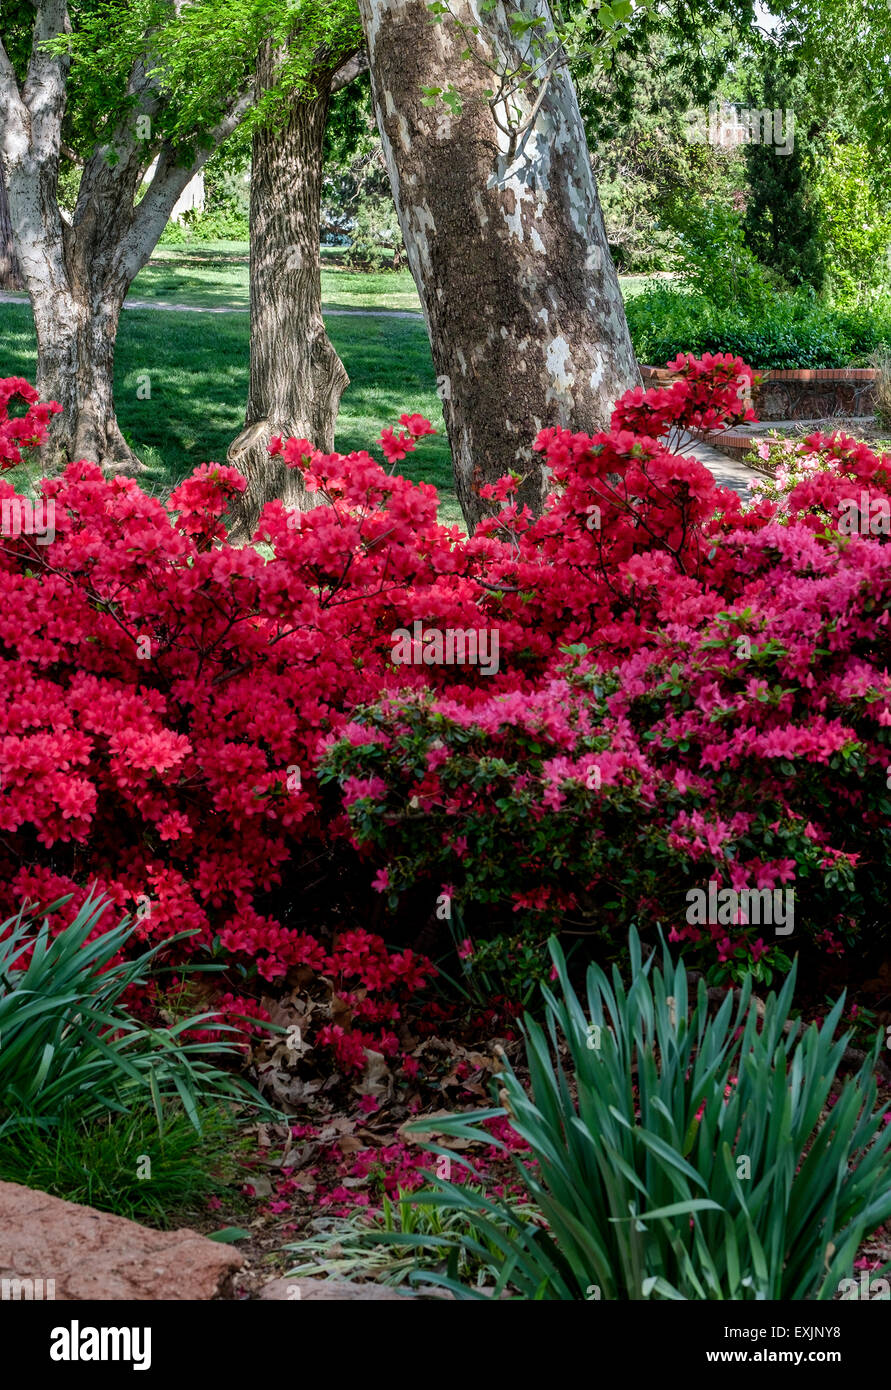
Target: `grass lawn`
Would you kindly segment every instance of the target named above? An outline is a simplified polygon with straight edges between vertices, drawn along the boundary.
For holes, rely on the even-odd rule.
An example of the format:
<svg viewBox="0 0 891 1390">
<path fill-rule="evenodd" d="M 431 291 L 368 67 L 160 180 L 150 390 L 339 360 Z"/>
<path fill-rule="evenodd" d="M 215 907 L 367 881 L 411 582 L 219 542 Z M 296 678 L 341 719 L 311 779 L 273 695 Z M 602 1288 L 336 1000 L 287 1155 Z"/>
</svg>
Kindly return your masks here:
<svg viewBox="0 0 891 1390">
<path fill-rule="evenodd" d="M 138 275 L 131 290 L 131 298 L 189 304 L 201 307 L 248 308 L 248 243 L 228 241 L 158 246 L 149 264 Z M 378 308 L 420 312 L 420 304 L 410 271 L 371 273 L 351 271 L 338 264 L 343 252 L 338 248 L 322 247 L 322 294 L 325 307 L 339 309 Z M 620 281 L 625 297 L 639 293 L 651 276 L 622 276 Z"/>
<path fill-rule="evenodd" d="M 128 309 L 122 316 L 117 353 L 115 391 L 119 422 L 127 440 L 147 465 L 142 484 L 163 494 L 202 461 L 224 459 L 228 445 L 242 427 L 248 380 L 249 320 L 247 313 L 224 313 L 212 317 L 186 312 Z M 363 448 L 373 450 L 382 425 L 394 424 L 402 410 L 428 416 L 439 432 L 399 466 L 406 476 L 435 483 L 440 494 L 440 520 L 464 525 L 455 496 L 450 457 L 424 322 L 357 313 L 328 318 L 327 328 L 352 380 L 341 402 L 336 444 L 343 453 Z M 160 247 L 134 283 L 131 298 L 246 311 L 248 304 L 248 244 L 220 241 Z M 340 267 L 341 249 L 322 247 L 322 290 L 326 308 L 420 310 L 417 294 L 410 272 L 361 273 Z M 1 374 L 34 375 L 35 352 L 33 328 L 28 304 L 0 304 Z M 151 378 L 151 400 L 137 399 L 138 376 L 147 372 Z M 639 292 L 647 277 L 622 277 L 625 295 Z"/>
<path fill-rule="evenodd" d="M 157 247 L 149 264 L 138 275 L 131 289 L 131 298 L 189 304 L 201 307 L 249 308 L 248 243 L 219 241 Z M 322 247 L 322 294 L 325 307 L 340 309 L 376 308 L 405 310 L 420 313 L 420 304 L 410 271 L 371 273 L 351 271 L 339 265 L 338 248 Z"/>
<path fill-rule="evenodd" d="M 149 468 L 140 481 L 148 488 L 164 493 L 203 460 L 224 461 L 228 445 L 242 427 L 248 381 L 249 324 L 247 315 L 221 315 L 212 319 L 186 312 L 145 310 L 129 310 L 122 315 L 116 361 L 115 390 L 118 418 L 125 436 Z M 423 323 L 363 315 L 330 319 L 328 332 L 352 379 L 341 404 L 336 443 L 342 453 L 365 448 L 381 458 L 373 446 L 382 426 L 395 423 L 401 411 L 425 414 L 441 433 L 423 443 L 399 467 L 406 476 L 435 483 L 441 495 L 440 519 L 449 523 L 460 521 L 429 345 Z M 32 321 L 28 304 L 0 304 L 1 374 L 21 374 L 33 380 L 36 358 Z M 148 372 L 151 382 L 151 400 L 137 399 L 137 376 Z"/>
</svg>

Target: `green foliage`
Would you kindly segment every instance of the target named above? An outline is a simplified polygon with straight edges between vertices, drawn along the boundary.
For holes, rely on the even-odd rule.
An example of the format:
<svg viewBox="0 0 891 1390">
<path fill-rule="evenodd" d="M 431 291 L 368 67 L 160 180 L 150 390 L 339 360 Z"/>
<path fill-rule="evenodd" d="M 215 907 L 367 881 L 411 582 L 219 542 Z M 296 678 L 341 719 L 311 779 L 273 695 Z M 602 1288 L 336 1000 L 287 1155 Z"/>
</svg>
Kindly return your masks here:
<svg viewBox="0 0 891 1390">
<path fill-rule="evenodd" d="M 891 343 L 891 300 L 877 300 L 871 307 L 835 308 L 820 303 L 805 291 L 774 295 L 760 310 L 747 310 L 730 301 L 710 298 L 671 287 L 653 287 L 626 301 L 626 314 L 638 361 L 661 366 L 681 352 L 731 352 L 757 368 L 794 369 L 868 365 L 872 355 L 882 344 Z"/>
<path fill-rule="evenodd" d="M 38 926 L 24 910 L 0 926 L 0 1134 L 36 1120 L 49 1128 L 66 1119 L 92 1121 L 110 1111 L 125 1113 L 137 1107 L 152 1107 L 160 1126 L 166 1105 L 178 1103 L 199 1133 L 201 1105 L 226 1100 L 264 1104 L 255 1090 L 221 1065 L 238 1059 L 237 1031 L 211 1012 L 185 1018 L 164 1029 L 134 1020 L 122 1001 L 127 991 L 148 984 L 160 945 L 129 960 L 119 958 L 132 941 L 135 924 L 125 917 L 118 926 L 94 936 L 109 906 L 106 900 L 90 898 L 65 929 L 51 937 L 47 920 Z M 189 1039 L 190 1032 L 207 1028 L 222 1036 L 215 1041 Z M 61 904 L 46 907 L 47 916 Z"/>
<path fill-rule="evenodd" d="M 49 1130 L 35 1119 L 27 1119 L 4 1135 L 0 1150 L 0 1181 L 15 1182 L 72 1201 L 162 1227 L 181 1225 L 209 1197 L 225 1191 L 234 1168 L 232 1153 L 237 1131 L 233 1118 L 221 1109 L 202 1109 L 200 1135 L 182 1109 L 168 1110 L 160 1125 L 152 1110 L 138 1108 L 127 1114 L 110 1113 L 87 1121 L 66 1113 L 57 1126 Z"/>
<path fill-rule="evenodd" d="M 782 131 L 791 148 L 780 153 L 775 143 L 748 143 L 744 148 L 748 187 L 744 227 L 747 244 L 761 263 L 781 276 L 790 286 L 808 285 L 816 291 L 821 290 L 825 277 L 824 245 L 821 234 L 819 198 L 817 193 L 815 149 L 808 132 L 806 83 L 777 58 L 775 50 L 769 50 L 769 57 L 761 62 L 751 76 L 746 98 L 750 109 L 781 113 L 784 118 Z M 780 133 L 773 129 L 775 140 Z"/>
<path fill-rule="evenodd" d="M 494 1283 L 503 1257 L 496 1241 L 477 1227 L 474 1214 L 474 1202 L 483 1196 L 482 1189 L 470 1184 L 466 1190 L 467 1206 L 453 1210 L 401 1191 L 395 1201 L 384 1194 L 380 1210 L 368 1210 L 343 1218 L 322 1218 L 313 1222 L 314 1233 L 296 1245 L 287 1248 L 300 1256 L 300 1263 L 287 1272 L 293 1276 L 347 1279 L 358 1276 L 394 1286 L 417 1278 L 418 1271 L 451 1272 L 452 1277 L 481 1288 Z M 527 1218 L 534 1215 L 533 1208 L 518 1208 Z M 503 1236 L 510 1230 L 508 1221 L 504 1223 Z"/>
<path fill-rule="evenodd" d="M 602 59 L 615 83 L 614 93 L 602 86 L 602 106 L 615 106 L 617 118 L 623 122 L 636 100 L 635 88 L 641 78 L 636 58 L 653 67 L 653 51 L 662 65 L 661 45 L 665 55 L 664 63 L 682 96 L 681 107 L 709 101 L 743 47 L 750 45 L 756 15 L 755 0 L 664 0 L 636 16 L 636 23 L 623 30 L 612 54 L 606 53 Z"/>
<path fill-rule="evenodd" d="M 374 192 L 364 188 L 357 199 L 349 245 L 344 257 L 345 263 L 352 269 L 378 272 L 385 269 L 396 271 L 404 267 L 406 256 L 401 231 L 392 199 L 388 192 Z"/>
<path fill-rule="evenodd" d="M 869 147 L 874 168 L 887 187 L 891 169 L 886 131 L 891 117 L 891 85 L 877 77 L 886 70 L 891 46 L 891 10 L 886 0 L 784 0 L 772 9 L 782 20 L 777 36 L 784 46 L 796 48 L 812 75 L 809 95 L 824 128 L 837 129 L 842 117 L 853 133 Z"/>
<path fill-rule="evenodd" d="M 225 206 L 203 210 L 189 209 L 182 216 L 180 220 L 168 222 L 159 240 L 160 245 L 168 246 L 213 242 L 221 240 L 245 240 L 249 234 L 249 220 L 246 214 L 239 212 L 233 208 Z"/>
<path fill-rule="evenodd" d="M 351 84 L 335 95 L 326 135 L 326 160 L 322 202 L 323 230 L 327 237 L 349 242 L 342 262 L 352 269 L 368 272 L 397 271 L 405 266 L 406 254 L 378 133 L 372 110 L 370 88 L 366 73 L 361 80 Z"/>
<path fill-rule="evenodd" d="M 457 964 L 446 967 L 438 962 L 439 975 L 448 983 L 449 989 L 463 995 L 477 1007 L 487 1009 L 498 999 L 508 999 L 526 1007 L 535 989 L 548 977 L 550 967 L 544 947 L 543 933 L 531 922 L 522 923 L 512 932 L 472 940 L 465 930 L 463 914 L 456 902 L 452 901 L 449 923 Z"/>
<path fill-rule="evenodd" d="M 640 52 L 617 55 L 608 74 L 581 70 L 575 75 L 580 108 L 584 122 L 611 252 L 620 271 L 650 271 L 670 268 L 675 237 L 663 214 L 677 197 L 703 198 L 728 184 L 735 161 L 706 142 L 691 142 L 686 118 L 691 99 L 689 74 L 679 65 L 673 39 L 659 27 L 652 32 Z"/>
<path fill-rule="evenodd" d="M 249 178 L 251 145 L 249 129 L 243 124 L 208 160 L 204 168 L 204 208 L 202 212 L 190 210 L 180 223 L 169 222 L 161 238 L 162 243 L 179 243 L 187 241 L 249 240 L 250 191 Z"/>
<path fill-rule="evenodd" d="M 379 142 L 371 101 L 370 75 L 366 70 L 331 96 L 325 131 L 324 153 L 326 169 L 346 167 L 356 155 L 367 155 Z"/>
<path fill-rule="evenodd" d="M 248 124 L 275 120 L 290 95 L 311 90 L 319 55 L 328 45 L 360 47 L 362 37 L 356 0 L 333 0 L 321 6 L 313 0 L 228 0 L 223 7 L 215 0 L 195 0 L 186 6 L 160 0 L 76 0 L 71 5 L 72 32 L 50 45 L 71 58 L 64 138 L 69 147 L 88 157 L 116 124 L 126 124 L 135 110 L 129 81 L 134 62 L 147 59 L 153 64 L 160 99 L 154 106 L 146 150 L 153 150 L 165 138 L 187 158 L 194 154 L 237 94 L 252 84 L 257 51 L 267 39 L 286 50 L 275 90 L 265 93 L 246 119 Z M 8 25 L 2 24 L 0 34 L 5 39 Z"/>
<path fill-rule="evenodd" d="M 834 298 L 845 305 L 866 301 L 889 287 L 888 251 L 891 244 L 891 218 L 886 199 L 879 196 L 872 180 L 872 164 L 869 152 L 864 145 L 843 142 L 831 135 L 826 142 L 819 173 L 818 188 L 821 207 L 820 220 L 830 286 Z"/>
<path fill-rule="evenodd" d="M 666 214 L 678 237 L 677 252 L 678 276 L 681 283 L 689 292 L 700 295 L 713 304 L 759 314 L 768 310 L 776 300 L 775 282 L 746 245 L 741 217 L 733 207 L 718 199 L 698 200 L 683 195 L 674 201 Z"/>
<path fill-rule="evenodd" d="M 631 929 L 629 987 L 614 966 L 611 981 L 597 965 L 589 966 L 583 1007 L 556 942 L 550 947 L 560 982 L 560 997 L 545 988 L 546 1026 L 527 1016 L 524 1027 L 528 1088 L 506 1060 L 498 1080 L 504 1107 L 436 1120 L 444 1136 L 492 1142 L 483 1121 L 506 1113 L 538 1162 L 531 1167 L 514 1157 L 518 1173 L 539 1215 L 538 1225 L 500 1202 L 437 1179 L 437 1191 L 417 1193 L 417 1200 L 454 1212 L 474 1212 L 479 1233 L 501 1251 L 495 1296 L 511 1284 L 529 1299 L 830 1299 L 851 1271 L 859 1244 L 891 1216 L 891 1129 L 876 1106 L 875 1069 L 881 1038 L 856 1074 L 840 1081 L 838 1073 L 849 1035 L 835 1036 L 845 999 L 839 999 L 822 1023 L 804 1028 L 792 1019 L 794 967 L 779 994 L 769 994 L 761 1015 L 751 1002 L 751 977 L 710 1016 L 704 979 L 691 1002 L 683 962 L 643 963 L 638 935 Z M 449 1276 L 426 1276 L 466 1297 L 482 1296 Z"/>
</svg>

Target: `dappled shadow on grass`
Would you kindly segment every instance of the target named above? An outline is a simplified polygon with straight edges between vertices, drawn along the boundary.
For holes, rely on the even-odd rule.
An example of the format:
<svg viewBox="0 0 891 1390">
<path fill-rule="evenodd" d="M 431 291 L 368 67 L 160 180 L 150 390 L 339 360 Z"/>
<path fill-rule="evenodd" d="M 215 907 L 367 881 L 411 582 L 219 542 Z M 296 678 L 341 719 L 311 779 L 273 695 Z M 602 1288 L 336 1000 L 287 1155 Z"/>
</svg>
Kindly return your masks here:
<svg viewBox="0 0 891 1390">
<path fill-rule="evenodd" d="M 158 265 L 170 266 L 171 264 L 182 265 L 249 265 L 249 255 L 247 251 L 240 253 L 228 253 L 210 250 L 206 251 L 195 249 L 187 252 L 178 252 L 175 257 L 169 254 L 161 256 L 155 254 L 150 257 L 147 265 L 153 266 Z"/>
<path fill-rule="evenodd" d="M 159 248 L 136 278 L 130 292 L 130 300 L 164 300 L 206 308 L 249 307 L 249 261 L 246 244 L 232 243 L 211 244 L 179 248 L 172 246 Z M 322 296 L 325 304 L 342 308 L 376 310 L 393 309 L 420 312 L 420 305 L 413 278 L 408 271 L 363 271 L 344 266 L 339 259 L 323 255 L 321 263 Z"/>
<path fill-rule="evenodd" d="M 423 324 L 423 315 L 419 309 L 415 309 L 408 305 L 404 308 L 399 306 L 380 307 L 370 304 L 358 304 L 354 301 L 334 301 L 324 300 L 323 305 L 323 313 L 333 311 L 355 315 L 364 314 L 394 317 L 411 315 L 411 318 Z"/>
<path fill-rule="evenodd" d="M 195 313 L 136 309 L 122 314 L 117 350 L 115 384 L 118 417 L 126 439 L 149 466 L 139 479 L 148 491 L 164 493 L 203 461 L 225 461 L 227 447 L 243 426 L 249 367 L 249 320 L 245 314 L 210 316 Z M 331 319 L 328 332 L 352 379 L 342 399 L 335 446 L 344 453 L 364 449 L 381 458 L 376 442 L 382 426 L 395 425 L 401 412 L 426 414 L 438 432 L 397 466 L 406 477 L 436 484 L 451 519 L 455 500 L 450 458 L 427 336 L 423 324 L 401 319 L 365 315 Z M 34 380 L 36 361 L 32 321 L 28 305 L 0 304 L 0 375 L 16 374 Z M 147 376 L 151 394 L 148 400 L 136 395 Z"/>
</svg>

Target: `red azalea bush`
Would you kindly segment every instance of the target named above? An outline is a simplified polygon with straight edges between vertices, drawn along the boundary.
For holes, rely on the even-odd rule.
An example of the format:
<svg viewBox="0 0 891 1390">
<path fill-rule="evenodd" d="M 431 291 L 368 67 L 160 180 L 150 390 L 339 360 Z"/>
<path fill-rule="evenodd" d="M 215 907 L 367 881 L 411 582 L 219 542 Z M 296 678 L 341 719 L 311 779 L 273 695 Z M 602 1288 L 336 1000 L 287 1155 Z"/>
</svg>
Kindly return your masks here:
<svg viewBox="0 0 891 1390">
<path fill-rule="evenodd" d="M 683 377 L 667 390 L 629 392 L 615 409 L 612 431 L 592 437 L 553 429 L 538 436 L 556 484 L 544 516 L 536 520 L 512 506 L 513 479 L 489 491 L 506 506 L 477 532 L 501 542 L 487 569 L 486 622 L 498 629 L 517 683 L 484 702 L 432 691 L 387 696 L 356 718 L 347 738 L 327 756 L 324 773 L 364 792 L 349 805 L 356 844 L 373 847 L 385 867 L 391 900 L 426 877 L 432 894 L 442 882 L 478 923 L 598 930 L 612 937 L 634 916 L 702 949 L 704 960 L 735 970 L 816 942 L 821 950 L 840 954 L 859 932 L 865 948 L 885 933 L 891 718 L 888 634 L 891 558 L 884 534 L 847 534 L 830 524 L 854 496 L 875 515 L 890 494 L 888 460 L 843 437 L 809 439 L 802 450 L 824 452 L 834 467 L 795 488 L 782 512 L 767 500 L 744 511 L 737 495 L 719 488 L 702 464 L 671 454 L 659 441 L 673 426 L 715 422 L 702 398 L 717 399 L 720 418 L 733 419 L 732 384 L 743 369 L 737 360 L 674 362 Z M 688 921 L 688 893 L 711 883 L 736 890 L 795 889 L 795 924 L 791 937 L 726 917 L 709 925 Z"/>
<path fill-rule="evenodd" d="M 593 927 L 656 919 L 728 960 L 763 951 L 751 929 L 691 930 L 683 918 L 683 890 L 708 881 L 794 886 L 807 896 L 807 929 L 835 942 L 884 900 L 886 785 L 888 555 L 881 538 L 828 535 L 806 495 L 779 521 L 770 502 L 748 511 L 700 465 L 659 443 L 669 430 L 741 419 L 738 358 L 677 361 L 670 388 L 628 393 L 617 406 L 611 431 L 591 437 L 553 429 L 538 436 L 555 484 L 546 512 L 537 521 L 513 502 L 514 478 L 487 489 L 494 511 L 471 538 L 436 523 L 436 490 L 389 474 L 367 454 L 322 455 L 303 439 L 273 445 L 330 504 L 299 514 L 268 504 L 255 535 L 268 552 L 227 545 L 221 518 L 244 479 L 232 468 L 204 464 L 162 504 L 126 478 L 105 479 L 95 465 L 78 461 L 40 487 L 55 533 L 3 535 L 0 670 L 6 693 L 0 743 L 0 880 L 7 907 L 75 892 L 71 911 L 92 881 L 140 918 L 142 935 L 157 940 L 190 927 L 189 952 L 227 960 L 231 974 L 276 981 L 300 969 L 332 974 L 356 1012 L 328 1042 L 355 1064 L 351 1031 L 390 1049 L 399 1004 L 431 971 L 410 949 L 392 955 L 368 932 L 372 881 L 395 909 L 410 888 L 411 918 L 446 889 L 460 900 L 471 929 L 571 919 Z M 492 673 L 442 661 L 427 632 L 497 632 Z M 839 484 L 885 488 L 884 462 L 837 444 Z M 431 427 L 420 417 L 406 415 L 381 441 L 391 464 Z M 15 437 L 38 442 L 49 411 L 8 381 L 32 406 Z M 385 932 L 411 939 L 397 916 Z M 0 479 L 0 502 L 15 491 Z"/>
</svg>

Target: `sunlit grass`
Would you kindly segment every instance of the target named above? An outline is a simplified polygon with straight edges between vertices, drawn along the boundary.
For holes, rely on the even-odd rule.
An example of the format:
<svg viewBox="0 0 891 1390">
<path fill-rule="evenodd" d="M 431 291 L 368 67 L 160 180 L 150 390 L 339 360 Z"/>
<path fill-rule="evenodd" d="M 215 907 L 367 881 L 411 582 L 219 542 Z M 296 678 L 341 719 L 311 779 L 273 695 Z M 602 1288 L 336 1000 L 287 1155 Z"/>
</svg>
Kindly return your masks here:
<svg viewBox="0 0 891 1390">
<path fill-rule="evenodd" d="M 249 368 L 249 316 L 229 313 L 217 316 L 139 309 L 122 314 L 116 355 L 115 394 L 118 416 L 124 435 L 148 468 L 139 480 L 149 490 L 165 493 L 203 461 L 224 461 L 228 446 L 243 427 Z M 442 520 L 451 523 L 459 520 L 449 451 L 428 340 L 423 324 L 401 319 L 357 315 L 330 318 L 327 330 L 352 379 L 341 402 L 335 446 L 344 453 L 365 448 L 381 457 L 374 444 L 383 426 L 395 424 L 401 412 L 424 414 L 438 431 L 398 466 L 404 476 L 433 483 L 440 490 Z M 0 373 L 34 377 L 37 353 L 28 305 L 0 304 Z M 140 399 L 137 392 L 147 373 L 151 398 Z"/>
</svg>

